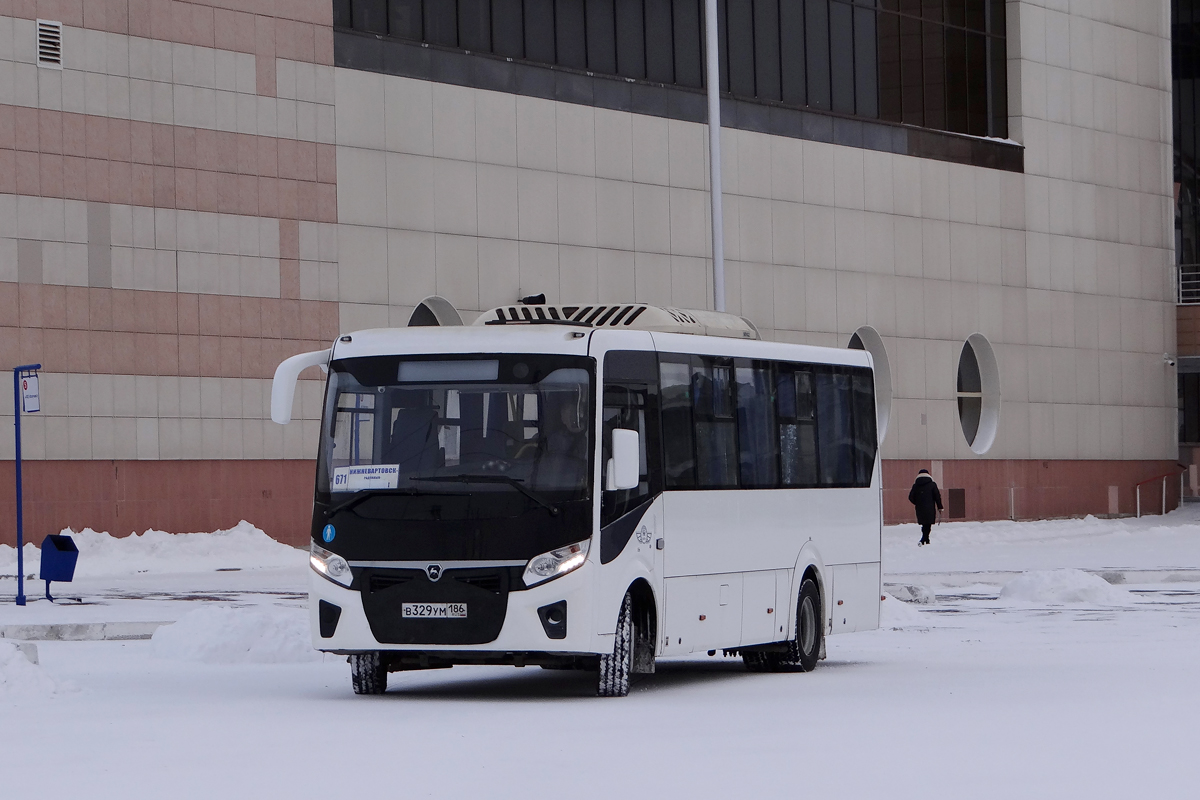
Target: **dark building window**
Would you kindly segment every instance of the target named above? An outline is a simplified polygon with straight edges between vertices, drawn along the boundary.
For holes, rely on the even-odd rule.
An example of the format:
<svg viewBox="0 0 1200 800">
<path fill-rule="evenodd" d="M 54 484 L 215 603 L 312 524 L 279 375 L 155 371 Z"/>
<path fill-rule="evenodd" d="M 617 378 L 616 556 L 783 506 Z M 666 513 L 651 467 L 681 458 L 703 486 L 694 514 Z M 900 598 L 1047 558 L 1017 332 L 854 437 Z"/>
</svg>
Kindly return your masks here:
<svg viewBox="0 0 1200 800">
<path fill-rule="evenodd" d="M 1198 199 L 1200 188 L 1197 177 L 1196 158 L 1200 145 L 1197 122 L 1197 110 L 1200 106 L 1200 3 L 1195 0 L 1172 0 L 1172 56 L 1174 143 L 1174 192 L 1176 201 L 1175 244 L 1177 262 L 1180 266 L 1180 301 L 1188 304 L 1200 302 L 1200 205 Z"/>
<path fill-rule="evenodd" d="M 1004 0 L 718 0 L 721 89 L 737 98 L 816 109 L 981 136 L 1007 138 L 1007 96 Z M 693 88 L 704 87 L 703 0 L 334 0 L 334 22 L 338 27 L 608 75 Z"/>
</svg>

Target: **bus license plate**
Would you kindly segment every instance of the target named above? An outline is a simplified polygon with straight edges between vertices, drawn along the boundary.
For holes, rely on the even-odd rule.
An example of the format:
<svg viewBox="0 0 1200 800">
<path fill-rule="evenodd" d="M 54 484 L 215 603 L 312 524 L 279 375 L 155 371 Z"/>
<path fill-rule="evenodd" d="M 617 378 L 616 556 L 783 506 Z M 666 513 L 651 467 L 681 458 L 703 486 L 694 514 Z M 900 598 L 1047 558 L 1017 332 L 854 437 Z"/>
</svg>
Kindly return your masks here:
<svg viewBox="0 0 1200 800">
<path fill-rule="evenodd" d="M 468 617 L 467 604 L 463 603 L 402 603 L 402 617 L 407 618 L 429 618 L 464 619 Z"/>
</svg>

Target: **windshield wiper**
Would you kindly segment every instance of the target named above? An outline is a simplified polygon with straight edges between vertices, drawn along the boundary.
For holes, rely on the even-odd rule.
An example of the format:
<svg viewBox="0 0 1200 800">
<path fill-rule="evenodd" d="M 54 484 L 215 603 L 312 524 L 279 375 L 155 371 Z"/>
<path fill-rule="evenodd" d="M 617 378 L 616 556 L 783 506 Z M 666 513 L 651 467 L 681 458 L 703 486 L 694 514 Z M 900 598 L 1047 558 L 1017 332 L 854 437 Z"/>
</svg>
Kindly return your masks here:
<svg viewBox="0 0 1200 800">
<path fill-rule="evenodd" d="M 405 488 L 385 489 L 364 489 L 357 492 L 351 497 L 326 510 L 324 515 L 328 518 L 341 511 L 350 509 L 369 498 L 384 495 L 402 495 L 417 496 L 422 494 L 414 489 Z"/>
<path fill-rule="evenodd" d="M 535 492 L 524 486 L 522 480 L 510 476 L 486 474 L 482 475 L 470 474 L 459 474 L 447 476 L 420 476 L 410 477 L 414 481 L 460 482 L 465 484 L 474 483 L 500 483 L 509 485 L 536 503 L 549 511 L 552 516 L 556 516 L 560 513 L 558 507 L 549 503 Z"/>
</svg>

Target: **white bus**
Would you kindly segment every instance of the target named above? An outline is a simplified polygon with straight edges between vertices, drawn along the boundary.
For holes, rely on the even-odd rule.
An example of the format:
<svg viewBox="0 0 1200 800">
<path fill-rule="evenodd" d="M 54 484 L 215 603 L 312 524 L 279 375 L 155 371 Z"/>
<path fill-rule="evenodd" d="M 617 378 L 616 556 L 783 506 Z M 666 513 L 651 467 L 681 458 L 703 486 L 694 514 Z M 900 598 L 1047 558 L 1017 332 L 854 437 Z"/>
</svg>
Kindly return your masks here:
<svg viewBox="0 0 1200 800">
<path fill-rule="evenodd" d="M 310 610 L 315 648 L 349 656 L 355 693 L 385 692 L 389 672 L 470 664 L 506 664 L 595 670 L 600 696 L 627 695 L 631 674 L 653 672 L 656 658 L 719 650 L 741 657 L 752 671 L 812 670 L 823 655 L 825 635 L 876 628 L 879 620 L 881 500 L 872 364 L 868 352 L 762 342 L 752 324 L 737 316 L 633 304 L 505 306 L 485 313 L 471 326 L 367 330 L 340 337 L 330 350 L 290 357 L 276 371 L 271 409 L 275 422 L 289 422 L 296 378 L 309 365 L 328 369 L 312 521 Z"/>
</svg>

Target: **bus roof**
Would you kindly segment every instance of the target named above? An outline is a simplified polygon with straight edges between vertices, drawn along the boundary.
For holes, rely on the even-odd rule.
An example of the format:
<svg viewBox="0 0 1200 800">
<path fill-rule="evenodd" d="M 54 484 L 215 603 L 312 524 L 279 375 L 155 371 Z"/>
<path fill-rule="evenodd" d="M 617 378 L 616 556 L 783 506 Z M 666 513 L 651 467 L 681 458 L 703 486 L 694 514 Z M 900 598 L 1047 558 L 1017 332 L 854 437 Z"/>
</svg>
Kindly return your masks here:
<svg viewBox="0 0 1200 800">
<path fill-rule="evenodd" d="M 640 330 L 660 332 L 681 333 L 756 340 L 761 338 L 755 325 L 747 318 L 728 313 L 702 310 L 654 306 L 641 303 L 577 303 L 573 304 L 524 304 L 500 306 L 483 312 L 473 325 L 499 326 L 524 325 L 566 325 L 595 328 Z"/>
<path fill-rule="evenodd" d="M 333 354 L 334 359 L 382 355 L 413 354 L 520 353 L 554 353 L 568 355 L 588 355 L 592 328 L 565 324 L 507 324 L 496 326 L 470 325 L 368 329 L 345 334 L 334 343 Z M 871 366 L 870 356 L 865 350 L 845 349 L 767 341 L 653 331 L 651 335 L 656 351 L 859 366 Z M 629 335 L 631 349 L 643 349 L 646 344 L 646 333 L 629 328 L 612 329 L 604 326 L 609 335 Z"/>
</svg>

